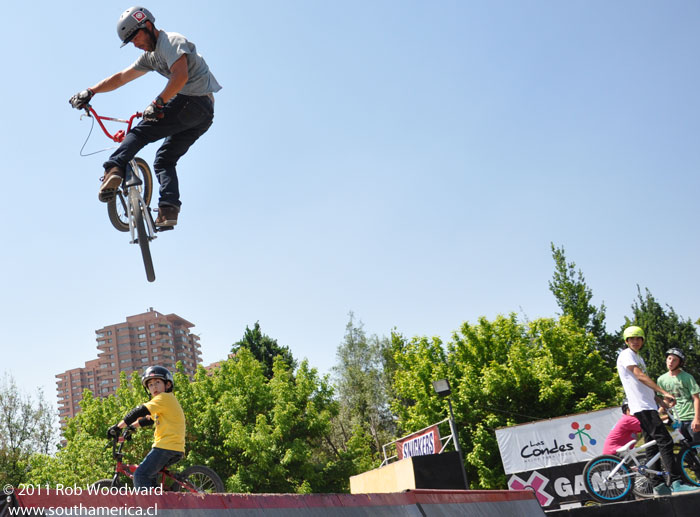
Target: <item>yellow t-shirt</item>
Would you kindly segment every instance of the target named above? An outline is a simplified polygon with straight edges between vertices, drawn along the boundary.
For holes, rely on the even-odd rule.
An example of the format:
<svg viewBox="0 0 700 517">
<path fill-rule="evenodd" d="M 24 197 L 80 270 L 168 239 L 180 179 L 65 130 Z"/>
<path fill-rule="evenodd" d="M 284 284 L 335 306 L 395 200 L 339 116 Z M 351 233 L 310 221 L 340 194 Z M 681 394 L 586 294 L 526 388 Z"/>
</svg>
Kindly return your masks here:
<svg viewBox="0 0 700 517">
<path fill-rule="evenodd" d="M 154 442 L 152 446 L 164 449 L 185 452 L 185 418 L 184 413 L 179 403 L 173 393 L 160 393 L 144 404 L 148 408 L 155 423 L 154 438 Z"/>
</svg>

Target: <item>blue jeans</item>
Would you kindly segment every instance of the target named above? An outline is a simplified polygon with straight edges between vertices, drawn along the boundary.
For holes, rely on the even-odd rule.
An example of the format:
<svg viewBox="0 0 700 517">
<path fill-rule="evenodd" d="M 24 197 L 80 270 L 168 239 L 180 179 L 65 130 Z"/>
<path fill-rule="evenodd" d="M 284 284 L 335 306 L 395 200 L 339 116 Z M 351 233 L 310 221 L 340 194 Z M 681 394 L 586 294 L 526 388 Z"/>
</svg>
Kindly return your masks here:
<svg viewBox="0 0 700 517">
<path fill-rule="evenodd" d="M 185 455 L 181 452 L 153 447 L 138 467 L 134 473 L 134 487 L 138 488 L 147 487 L 156 487 L 158 484 L 157 473 L 165 467 L 178 461 Z"/>
<path fill-rule="evenodd" d="M 142 121 L 128 133 L 119 147 L 104 164 L 105 169 L 115 166 L 124 170 L 127 164 L 147 144 L 163 139 L 164 141 L 157 152 L 153 165 L 160 185 L 160 198 L 159 205 L 181 206 L 176 166 L 179 159 L 201 135 L 207 131 L 213 122 L 213 104 L 209 96 L 195 96 L 177 95 L 164 106 L 163 118 L 156 121 Z"/>
</svg>

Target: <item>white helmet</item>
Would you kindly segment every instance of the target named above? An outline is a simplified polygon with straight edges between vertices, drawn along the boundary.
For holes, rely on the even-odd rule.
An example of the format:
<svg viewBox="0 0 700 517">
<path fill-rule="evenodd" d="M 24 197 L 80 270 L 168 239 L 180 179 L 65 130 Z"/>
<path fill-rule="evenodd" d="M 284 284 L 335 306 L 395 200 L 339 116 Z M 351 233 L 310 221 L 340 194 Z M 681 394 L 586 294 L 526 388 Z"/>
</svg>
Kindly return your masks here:
<svg viewBox="0 0 700 517">
<path fill-rule="evenodd" d="M 118 35 L 122 41 L 122 47 L 129 43 L 140 29 L 145 28 L 147 20 L 154 24 L 155 18 L 146 8 L 136 6 L 128 9 L 121 15 L 117 25 L 117 31 Z"/>
</svg>

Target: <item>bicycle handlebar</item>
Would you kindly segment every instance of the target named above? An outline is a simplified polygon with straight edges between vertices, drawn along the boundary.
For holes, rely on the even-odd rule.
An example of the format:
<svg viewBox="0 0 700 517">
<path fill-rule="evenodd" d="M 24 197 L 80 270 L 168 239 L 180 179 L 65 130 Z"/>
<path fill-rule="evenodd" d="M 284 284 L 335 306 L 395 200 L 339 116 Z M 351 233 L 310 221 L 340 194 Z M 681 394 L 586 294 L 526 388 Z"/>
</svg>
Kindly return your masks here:
<svg viewBox="0 0 700 517">
<path fill-rule="evenodd" d="M 134 119 L 142 117 L 142 112 L 137 112 L 131 116 L 128 120 L 102 116 L 98 115 L 94 109 L 89 103 L 84 108 L 87 116 L 92 117 L 96 120 L 107 137 L 114 141 L 114 142 L 121 143 L 126 135 L 131 129 Z M 104 125 L 102 121 L 111 121 L 129 124 L 128 125 L 126 130 L 120 130 L 114 133 L 114 135 L 110 134 Z"/>
</svg>

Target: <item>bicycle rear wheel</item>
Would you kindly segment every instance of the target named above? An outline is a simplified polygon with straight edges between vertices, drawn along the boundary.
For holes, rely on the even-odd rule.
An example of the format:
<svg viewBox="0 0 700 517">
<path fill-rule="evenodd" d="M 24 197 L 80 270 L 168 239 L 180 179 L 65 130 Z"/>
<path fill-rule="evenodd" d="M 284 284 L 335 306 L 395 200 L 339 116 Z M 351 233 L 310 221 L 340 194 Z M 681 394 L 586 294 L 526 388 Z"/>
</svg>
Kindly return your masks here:
<svg viewBox="0 0 700 517">
<path fill-rule="evenodd" d="M 146 273 L 147 280 L 152 283 L 155 279 L 155 274 L 149 244 L 149 237 L 145 225 L 144 219 L 146 207 L 142 203 L 138 190 L 132 188 L 129 192 L 129 199 L 131 206 L 132 216 L 134 219 L 134 224 L 136 231 L 136 239 L 139 245 L 141 252 Z"/>
<path fill-rule="evenodd" d="M 683 451 L 680 460 L 681 470 L 685 479 L 692 484 L 696 486 L 700 486 L 700 445 L 695 445 L 690 448 Z"/>
<path fill-rule="evenodd" d="M 126 201 L 121 191 L 117 191 L 116 196 L 108 201 L 107 206 L 109 219 L 114 228 L 122 232 L 128 232 L 129 228 Z"/>
<path fill-rule="evenodd" d="M 222 493 L 226 490 L 223 482 L 216 472 L 209 468 L 204 466 L 195 465 L 187 468 L 178 476 L 185 482 L 193 486 L 199 493 Z M 181 490 L 185 490 L 183 486 Z"/>
<path fill-rule="evenodd" d="M 108 216 L 111 223 L 118 231 L 125 232 L 129 232 L 129 227 L 128 214 L 126 206 L 126 200 L 121 190 L 118 190 L 116 196 L 108 201 L 107 206 Z M 143 159 L 136 157 L 129 163 L 135 163 L 136 167 L 132 167 L 134 174 L 141 179 L 142 183 L 137 188 L 146 206 L 150 206 L 153 190 L 153 177 L 149 166 Z"/>
<path fill-rule="evenodd" d="M 585 487 L 591 496 L 596 500 L 602 503 L 614 502 L 623 500 L 632 491 L 634 475 L 618 456 L 610 455 L 604 455 L 591 459 L 584 468 L 583 473 Z M 620 467 L 611 478 L 610 474 L 618 466 Z"/>
</svg>

